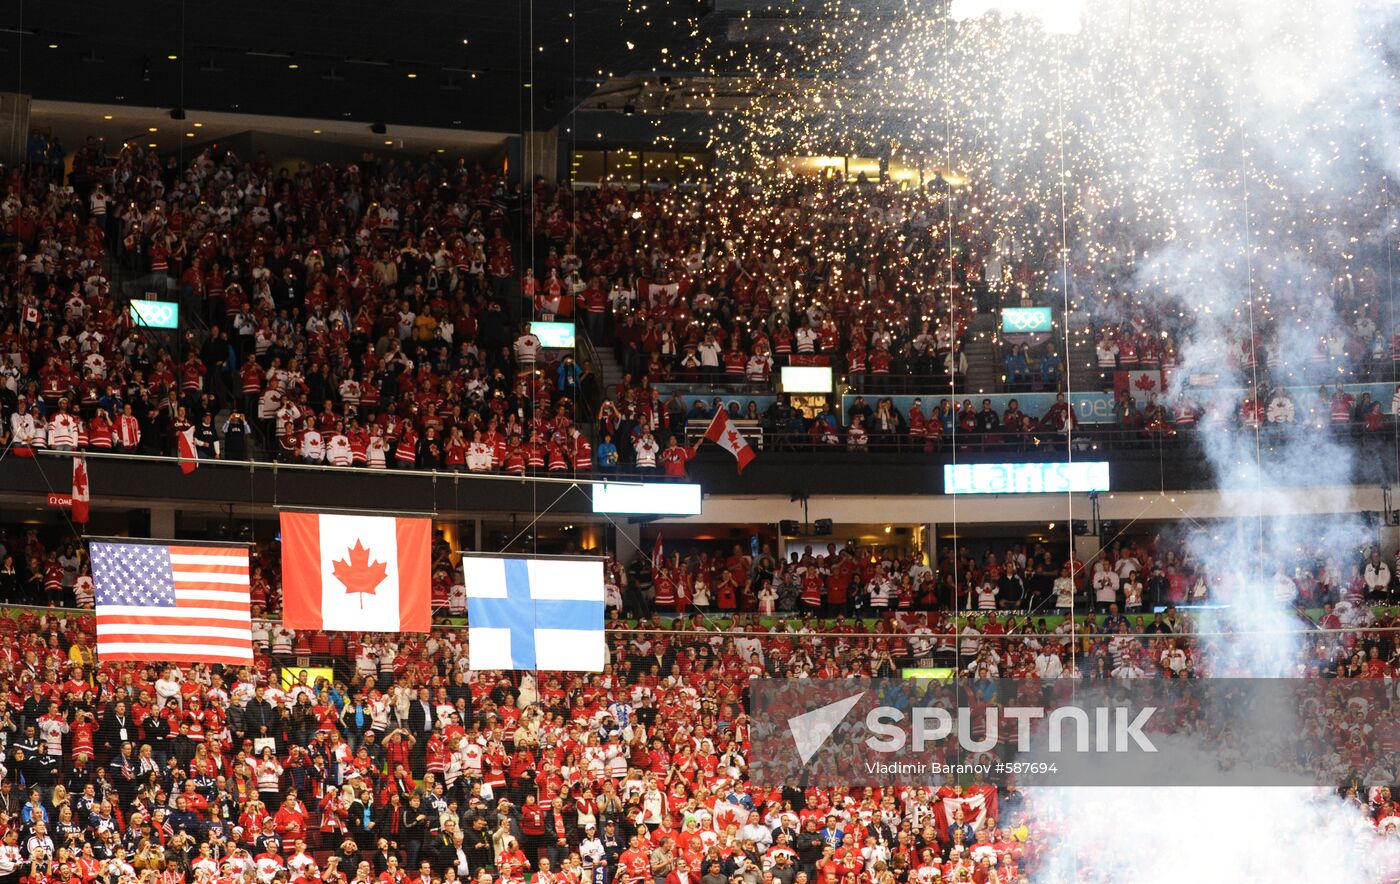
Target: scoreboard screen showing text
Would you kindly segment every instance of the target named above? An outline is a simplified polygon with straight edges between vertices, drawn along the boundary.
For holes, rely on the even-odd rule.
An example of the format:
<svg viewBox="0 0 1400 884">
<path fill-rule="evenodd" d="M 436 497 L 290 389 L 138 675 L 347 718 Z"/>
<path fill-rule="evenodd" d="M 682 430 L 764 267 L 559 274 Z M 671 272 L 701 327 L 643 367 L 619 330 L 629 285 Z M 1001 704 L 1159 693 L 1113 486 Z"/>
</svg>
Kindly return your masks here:
<svg viewBox="0 0 1400 884">
<path fill-rule="evenodd" d="M 949 464 L 944 466 L 944 494 L 996 494 L 1101 492 L 1110 490 L 1109 463 L 1086 461 L 1066 463 Z"/>
</svg>

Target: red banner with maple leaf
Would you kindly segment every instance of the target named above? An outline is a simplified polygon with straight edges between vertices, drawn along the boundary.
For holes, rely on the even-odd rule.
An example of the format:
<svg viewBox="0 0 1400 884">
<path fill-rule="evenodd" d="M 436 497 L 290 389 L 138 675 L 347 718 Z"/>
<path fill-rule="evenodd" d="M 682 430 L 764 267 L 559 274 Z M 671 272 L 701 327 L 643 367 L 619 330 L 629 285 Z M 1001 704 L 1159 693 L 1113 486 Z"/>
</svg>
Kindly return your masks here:
<svg viewBox="0 0 1400 884">
<path fill-rule="evenodd" d="M 1126 395 L 1134 397 L 1141 405 L 1153 400 L 1163 400 L 1163 380 L 1161 371 L 1154 369 L 1152 370 L 1123 370 L 1114 372 L 1114 386 L 1115 398 L 1120 398 Z"/>
<path fill-rule="evenodd" d="M 281 514 L 283 577 L 283 622 L 290 628 L 340 631 L 427 632 L 431 624 L 431 521 L 427 519 L 285 512 Z"/>
</svg>

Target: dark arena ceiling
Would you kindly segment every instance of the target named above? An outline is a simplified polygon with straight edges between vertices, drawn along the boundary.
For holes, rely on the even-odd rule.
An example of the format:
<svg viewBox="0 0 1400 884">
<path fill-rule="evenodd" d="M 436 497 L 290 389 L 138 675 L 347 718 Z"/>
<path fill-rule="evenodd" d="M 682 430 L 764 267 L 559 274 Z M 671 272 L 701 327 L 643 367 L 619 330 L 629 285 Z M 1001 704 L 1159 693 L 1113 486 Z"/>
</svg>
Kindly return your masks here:
<svg viewBox="0 0 1400 884">
<path fill-rule="evenodd" d="M 696 0 L 537 0 L 415 0 L 393 3 L 329 0 L 146 0 L 134 3 L 103 3 L 79 0 L 15 0 L 0 10 L 0 89 L 52 100 L 331 119 L 509 132 L 526 128 L 549 129 L 608 77 L 649 72 L 685 47 L 708 5 Z"/>
</svg>

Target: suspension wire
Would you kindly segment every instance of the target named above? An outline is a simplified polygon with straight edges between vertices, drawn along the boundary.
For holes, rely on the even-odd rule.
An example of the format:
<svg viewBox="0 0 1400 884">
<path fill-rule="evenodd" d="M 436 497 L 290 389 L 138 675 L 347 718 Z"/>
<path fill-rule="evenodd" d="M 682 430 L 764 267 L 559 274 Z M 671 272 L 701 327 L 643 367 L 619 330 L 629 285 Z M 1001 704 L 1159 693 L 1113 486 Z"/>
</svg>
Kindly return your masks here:
<svg viewBox="0 0 1400 884">
<path fill-rule="evenodd" d="M 1265 554 L 1262 460 L 1262 422 L 1260 413 L 1258 364 L 1259 359 L 1255 312 L 1255 291 L 1253 265 L 1252 219 L 1250 205 L 1250 181 L 1251 169 L 1248 133 L 1244 111 L 1236 97 L 1234 108 L 1239 137 L 1240 179 L 1243 228 L 1243 254 L 1246 272 L 1245 293 L 1249 340 L 1247 345 L 1250 363 L 1251 399 L 1254 412 L 1249 418 L 1253 424 L 1254 446 L 1254 495 L 1256 506 L 1253 520 L 1257 553 L 1249 569 L 1257 586 L 1263 586 Z M 1236 82 L 1244 80 L 1242 46 L 1236 42 Z"/>
<path fill-rule="evenodd" d="M 1067 166 L 1065 149 L 1064 98 L 1063 70 L 1064 64 L 1064 38 L 1055 39 L 1056 93 L 1056 124 L 1057 128 L 1061 239 L 1060 243 L 1062 299 L 1062 324 L 1065 350 L 1064 379 L 1066 404 L 1065 423 L 1065 437 L 1066 463 L 1071 468 L 1073 464 L 1075 423 L 1077 419 L 1070 368 L 1070 304 L 1069 249 L 1067 215 Z M 1073 507 L 1075 494 L 1067 488 L 1066 495 L 1067 517 L 1066 530 L 1071 582 L 1077 579 Z M 1070 597 L 1069 618 L 1072 623 L 1076 615 L 1075 602 L 1077 593 L 1071 592 Z M 1071 669 L 1077 666 L 1076 649 L 1071 643 Z"/>
<path fill-rule="evenodd" d="M 19 165 L 28 166 L 28 133 L 19 134 L 18 128 L 20 109 L 19 97 L 24 94 L 23 82 L 24 72 L 23 66 L 24 32 L 24 0 L 19 0 L 17 7 L 16 44 L 16 98 L 12 105 L 12 117 L 10 128 L 12 143 L 16 143 L 16 147 L 22 159 Z"/>
<path fill-rule="evenodd" d="M 950 461 L 952 472 L 956 474 L 958 459 L 957 437 L 959 426 L 957 395 L 957 316 L 955 287 L 953 278 L 954 262 L 954 192 L 950 178 L 953 174 L 953 96 L 951 70 L 957 25 L 952 15 L 951 0 L 946 0 L 943 11 L 945 40 L 944 61 L 947 73 L 942 79 L 945 106 L 944 183 L 947 196 L 945 218 L 947 225 L 947 283 L 949 334 L 949 349 L 947 365 L 949 380 L 949 409 L 952 415 L 950 435 Z M 960 659 L 962 640 L 957 625 L 961 615 L 960 545 L 962 540 L 958 515 L 959 493 L 955 482 L 950 498 L 952 513 L 953 638 L 955 669 L 955 680 L 961 669 Z M 936 528 L 930 540 L 930 559 L 937 552 Z"/>
<path fill-rule="evenodd" d="M 186 113 L 185 106 L 186 43 L 186 22 L 187 0 L 181 0 L 180 15 L 180 35 L 179 46 L 178 91 L 179 99 L 178 110 L 182 115 Z M 177 137 L 179 159 L 183 168 L 185 162 L 184 137 Z"/>
<path fill-rule="evenodd" d="M 1391 381 L 1396 382 L 1400 377 L 1400 364 L 1394 344 L 1397 335 L 1396 320 L 1396 303 L 1394 257 L 1395 249 L 1394 182 L 1387 177 L 1385 183 L 1386 236 L 1385 240 L 1388 304 L 1387 339 L 1386 344 L 1389 354 L 1391 369 Z M 1400 479 L 1400 420 L 1393 419 L 1391 423 L 1394 475 Z M 1389 476 L 1383 476 L 1382 480 L 1387 487 L 1392 484 Z M 1385 503 L 1390 503 L 1388 494 Z M 1390 514 L 1385 512 L 1387 520 Z M 1396 391 L 1400 391 L 1399 383 Z"/>
</svg>

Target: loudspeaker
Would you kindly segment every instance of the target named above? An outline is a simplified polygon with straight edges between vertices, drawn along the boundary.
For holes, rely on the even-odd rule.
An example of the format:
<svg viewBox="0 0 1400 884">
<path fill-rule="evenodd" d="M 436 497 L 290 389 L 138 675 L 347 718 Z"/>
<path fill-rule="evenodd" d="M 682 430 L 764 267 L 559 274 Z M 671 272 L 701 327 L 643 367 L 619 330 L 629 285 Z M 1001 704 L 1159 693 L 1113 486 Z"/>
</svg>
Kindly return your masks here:
<svg viewBox="0 0 1400 884">
<path fill-rule="evenodd" d="M 833 534 L 833 524 L 831 519 L 818 519 L 813 523 L 814 529 L 814 534 L 821 536 Z"/>
<path fill-rule="evenodd" d="M 779 531 L 784 536 L 796 536 L 800 534 L 800 524 L 795 520 L 782 520 L 779 524 Z"/>
</svg>

